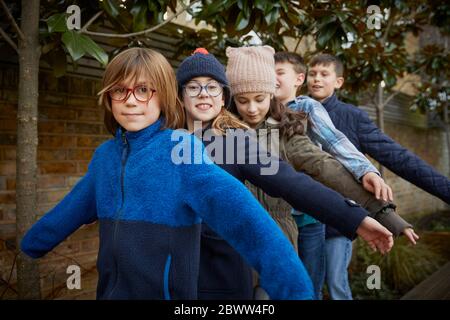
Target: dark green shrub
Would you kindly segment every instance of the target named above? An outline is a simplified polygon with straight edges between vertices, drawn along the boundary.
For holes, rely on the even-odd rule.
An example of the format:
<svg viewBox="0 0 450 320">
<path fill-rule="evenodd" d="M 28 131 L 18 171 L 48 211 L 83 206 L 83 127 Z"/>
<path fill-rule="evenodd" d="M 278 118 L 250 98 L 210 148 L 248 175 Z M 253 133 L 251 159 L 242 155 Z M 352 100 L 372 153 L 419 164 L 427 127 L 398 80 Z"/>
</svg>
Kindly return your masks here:
<svg viewBox="0 0 450 320">
<path fill-rule="evenodd" d="M 431 247 L 419 242 L 414 246 L 409 244 L 403 236 L 395 240 L 395 244 L 391 252 L 384 256 L 380 255 L 378 252 L 374 253 L 366 244 L 359 240 L 355 240 L 352 261 L 350 268 L 350 281 L 352 288 L 354 297 L 362 299 L 388 299 L 399 298 L 438 269 L 440 265 L 444 262 L 442 257 L 434 252 Z M 381 290 L 369 290 L 366 285 L 367 278 L 371 275 L 366 273 L 367 267 L 371 265 L 376 265 L 380 267 L 381 273 Z"/>
</svg>

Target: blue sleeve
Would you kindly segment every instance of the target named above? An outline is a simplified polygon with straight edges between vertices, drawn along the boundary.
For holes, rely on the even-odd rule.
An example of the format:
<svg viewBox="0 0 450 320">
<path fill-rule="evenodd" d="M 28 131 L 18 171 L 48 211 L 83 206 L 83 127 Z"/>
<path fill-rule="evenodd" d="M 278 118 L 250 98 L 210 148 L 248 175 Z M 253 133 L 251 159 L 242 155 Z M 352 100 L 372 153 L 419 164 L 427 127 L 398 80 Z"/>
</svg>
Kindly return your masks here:
<svg viewBox="0 0 450 320">
<path fill-rule="evenodd" d="M 349 202 L 340 194 L 316 181 L 304 173 L 298 172 L 288 163 L 272 155 L 263 149 L 258 145 L 258 155 L 252 154 L 256 151 L 248 146 L 248 142 L 245 147 L 246 153 L 246 160 L 245 164 L 238 164 L 240 176 L 262 190 L 270 196 L 282 198 L 287 202 L 295 209 L 299 211 L 305 212 L 325 224 L 333 226 L 344 235 L 350 239 L 356 238 L 356 232 L 359 226 L 368 213 L 362 208 L 358 206 L 351 206 Z M 261 174 L 263 168 L 276 168 L 277 170 L 272 170 L 271 174 Z M 261 163 L 261 159 L 264 159 L 263 163 Z"/>
<path fill-rule="evenodd" d="M 372 172 L 379 174 L 378 170 L 374 167 L 370 161 L 360 152 L 357 149 L 344 134 L 335 127 L 326 110 L 319 102 L 314 101 L 314 107 L 311 108 L 309 115 L 311 126 L 311 136 L 313 140 L 319 142 L 325 151 L 331 154 L 349 170 L 358 181 L 367 173 Z"/>
<path fill-rule="evenodd" d="M 358 115 L 358 137 L 363 152 L 367 154 L 379 162 L 384 166 L 399 176 L 431 194 L 450 204 L 450 180 L 446 177 L 438 172 L 432 167 L 416 155 L 397 143 L 379 129 L 370 119 L 366 112 L 359 110 Z"/>
<path fill-rule="evenodd" d="M 208 164 L 185 165 L 186 180 L 190 182 L 186 189 L 185 200 L 188 206 L 195 212 L 216 232 L 223 238 L 252 266 L 257 270 L 261 278 L 261 285 L 268 293 L 272 299 L 312 299 L 313 293 L 311 281 L 305 269 L 293 247 L 273 220 L 242 183 L 214 164 Z M 195 138 L 194 143 L 202 143 Z"/>
<path fill-rule="evenodd" d="M 25 235 L 21 242 L 21 249 L 24 253 L 33 258 L 37 258 L 41 257 L 50 251 L 64 240 L 82 225 L 91 223 L 97 220 L 94 180 L 90 170 L 88 171 L 68 194 L 50 211 L 37 221 Z"/>
</svg>

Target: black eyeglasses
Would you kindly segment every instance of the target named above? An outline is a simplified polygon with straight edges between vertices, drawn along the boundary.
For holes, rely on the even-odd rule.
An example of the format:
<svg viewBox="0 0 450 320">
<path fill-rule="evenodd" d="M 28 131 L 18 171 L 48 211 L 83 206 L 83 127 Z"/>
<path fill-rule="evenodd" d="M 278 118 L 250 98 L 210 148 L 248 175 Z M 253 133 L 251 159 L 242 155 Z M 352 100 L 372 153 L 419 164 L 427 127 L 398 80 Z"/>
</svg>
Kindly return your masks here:
<svg viewBox="0 0 450 320">
<path fill-rule="evenodd" d="M 156 90 L 148 88 L 148 87 L 143 85 L 139 85 L 133 88 L 128 88 L 120 86 L 116 86 L 109 90 L 108 93 L 111 99 L 115 101 L 119 101 L 124 102 L 128 99 L 131 93 L 132 93 L 137 101 L 142 102 L 148 102 L 152 98 L 154 93 Z"/>
<path fill-rule="evenodd" d="M 202 90 L 204 89 L 208 95 L 213 96 L 211 97 L 216 97 L 222 93 L 223 91 L 223 85 L 215 81 L 209 82 L 205 85 L 204 86 L 199 83 L 200 82 L 193 81 L 183 86 L 183 87 L 186 93 L 189 97 L 196 97 L 200 95 Z"/>
</svg>

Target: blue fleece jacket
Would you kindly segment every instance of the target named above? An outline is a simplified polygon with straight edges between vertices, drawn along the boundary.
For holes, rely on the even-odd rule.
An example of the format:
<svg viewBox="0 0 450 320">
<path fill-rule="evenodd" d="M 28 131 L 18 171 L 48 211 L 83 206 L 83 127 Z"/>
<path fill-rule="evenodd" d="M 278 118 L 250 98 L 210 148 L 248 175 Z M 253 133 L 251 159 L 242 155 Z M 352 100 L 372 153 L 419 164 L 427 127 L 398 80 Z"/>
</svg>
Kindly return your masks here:
<svg viewBox="0 0 450 320">
<path fill-rule="evenodd" d="M 196 299 L 199 264 L 200 232 L 202 219 L 238 251 L 260 274 L 262 285 L 274 299 L 311 299 L 313 295 L 311 281 L 293 248 L 269 215 L 239 181 L 214 164 L 204 162 L 196 164 L 203 156 L 204 145 L 196 138 L 188 134 L 161 128 L 164 119 L 160 119 L 152 125 L 138 132 L 118 132 L 115 139 L 109 140 L 97 148 L 86 174 L 60 203 L 37 222 L 27 233 L 21 243 L 22 251 L 34 258 L 43 256 L 84 224 L 99 220 L 100 244 L 97 264 L 99 276 L 97 291 L 97 299 Z M 194 164 L 177 164 L 173 161 L 174 149 L 185 157 L 188 149 L 192 152 L 191 160 Z M 173 141 L 172 133 L 176 133 L 179 141 Z"/>
</svg>

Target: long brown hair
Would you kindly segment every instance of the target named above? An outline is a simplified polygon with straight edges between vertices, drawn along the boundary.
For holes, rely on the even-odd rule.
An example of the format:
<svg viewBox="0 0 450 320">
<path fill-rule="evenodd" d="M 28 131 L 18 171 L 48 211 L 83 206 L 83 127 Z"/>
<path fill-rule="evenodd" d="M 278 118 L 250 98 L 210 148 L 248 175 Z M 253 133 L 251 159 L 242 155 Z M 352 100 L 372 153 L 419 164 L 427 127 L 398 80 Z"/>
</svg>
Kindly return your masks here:
<svg viewBox="0 0 450 320">
<path fill-rule="evenodd" d="M 303 135 L 306 134 L 306 130 L 307 114 L 302 111 L 295 111 L 287 107 L 278 100 L 277 98 L 273 97 L 270 102 L 269 115 L 276 120 L 280 122 L 279 126 L 281 135 L 289 139 L 294 135 L 297 134 Z"/>
<path fill-rule="evenodd" d="M 278 100 L 277 98 L 273 97 L 270 102 L 270 106 L 269 111 L 266 116 L 266 120 L 270 116 L 279 122 L 279 127 L 281 135 L 289 139 L 296 134 L 300 134 L 302 135 L 306 133 L 307 114 L 302 111 L 295 111 L 287 107 Z M 232 98 L 229 110 L 233 114 L 240 118 L 235 101 Z"/>
<path fill-rule="evenodd" d="M 174 129 L 181 128 L 184 124 L 184 112 L 180 112 L 181 106 L 178 96 L 176 79 L 173 69 L 165 57 L 157 51 L 146 48 L 130 48 L 116 55 L 107 66 L 103 76 L 102 88 L 99 94 L 99 104 L 105 107 L 105 111 L 104 122 L 109 132 L 114 135 L 119 125 L 113 116 L 111 108 L 111 100 L 107 92 L 114 86 L 125 80 L 137 81 L 141 75 L 148 80 L 151 87 L 156 90 L 159 100 L 162 115 L 166 118 L 163 128 L 170 128 Z"/>
</svg>

